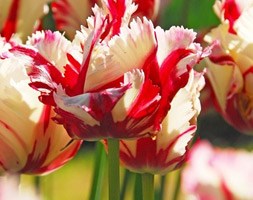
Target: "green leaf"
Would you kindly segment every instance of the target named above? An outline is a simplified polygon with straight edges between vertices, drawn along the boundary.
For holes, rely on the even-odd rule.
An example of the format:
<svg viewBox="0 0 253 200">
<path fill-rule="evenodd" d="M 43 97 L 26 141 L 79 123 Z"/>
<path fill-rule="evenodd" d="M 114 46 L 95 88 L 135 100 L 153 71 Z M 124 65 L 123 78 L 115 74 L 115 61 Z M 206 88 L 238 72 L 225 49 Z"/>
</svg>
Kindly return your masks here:
<svg viewBox="0 0 253 200">
<path fill-rule="evenodd" d="M 181 26 L 181 25 L 188 28 L 199 29 L 208 28 L 216 25 L 220 22 L 219 21 L 213 10 L 213 5 L 215 0 L 171 0 L 161 17 L 160 22 L 162 27 L 167 29 L 172 26 L 177 25 Z"/>
</svg>

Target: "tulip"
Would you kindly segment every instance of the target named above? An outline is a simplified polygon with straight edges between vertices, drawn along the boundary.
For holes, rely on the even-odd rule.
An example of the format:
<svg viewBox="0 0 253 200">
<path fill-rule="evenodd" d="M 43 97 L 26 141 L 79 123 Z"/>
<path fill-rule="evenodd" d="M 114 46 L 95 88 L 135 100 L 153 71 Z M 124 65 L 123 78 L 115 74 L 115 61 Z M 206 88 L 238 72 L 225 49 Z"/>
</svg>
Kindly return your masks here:
<svg viewBox="0 0 253 200">
<path fill-rule="evenodd" d="M 206 61 L 208 67 L 207 74 L 213 89 L 217 109 L 225 119 L 230 124 L 239 131 L 244 133 L 251 134 L 253 126 L 252 97 L 252 89 L 251 85 L 253 80 L 252 76 L 253 56 L 252 52 L 253 46 L 252 34 L 253 32 L 253 27 L 251 23 L 253 19 L 253 1 L 247 1 L 247 3 L 243 4 L 244 1 L 234 1 L 234 6 L 238 12 L 230 12 L 230 7 L 226 6 L 222 7 L 221 12 L 225 15 L 221 17 L 226 19 L 216 28 L 212 29 L 210 33 L 206 35 L 205 40 L 210 43 L 214 43 L 216 46 L 214 47 L 212 55 Z M 225 6 L 233 1 L 223 1 Z"/>
<path fill-rule="evenodd" d="M 202 141 L 196 144 L 190 152 L 188 164 L 183 171 L 182 176 L 182 191 L 186 194 L 186 198 L 200 200 L 225 200 L 229 199 L 234 200 L 249 200 L 253 199 L 252 183 L 252 179 L 253 173 L 252 174 L 253 162 L 253 154 L 244 150 L 226 149 L 215 148 L 211 146 L 208 142 Z"/>
<path fill-rule="evenodd" d="M 197 73 L 192 70 L 188 81 L 184 87 L 177 91 L 176 95 L 172 98 L 171 107 L 162 123 L 161 131 L 157 133 L 156 138 L 142 138 L 135 140 L 121 140 L 120 153 L 121 162 L 123 166 L 135 172 L 142 173 L 160 174 L 163 175 L 180 167 L 184 162 L 192 139 L 197 127 L 196 120 L 201 108 L 199 99 L 200 91 L 204 85 L 204 79 L 203 74 Z"/>
<path fill-rule="evenodd" d="M 0 0 L 0 8 L 1 12 L 0 19 L 0 33 L 2 37 L 6 37 L 8 40 L 11 38 L 12 34 L 16 33 L 23 41 L 27 39 L 27 36 L 31 34 L 37 27 L 38 25 L 38 21 L 46 12 L 45 7 L 48 2 L 50 2 L 50 0 L 38 0 L 35 2 L 31 0 L 11 0 L 7 1 L 3 0 Z"/>
<path fill-rule="evenodd" d="M 63 125 L 73 139 L 96 141 L 102 139 L 108 139 L 109 181 L 109 199 L 119 199 L 119 174 L 118 161 L 119 139 L 132 139 L 150 136 L 155 137 L 161 128 L 161 124 L 171 106 L 171 101 L 180 89 L 187 85 L 193 66 L 206 56 L 209 49 L 203 51 L 200 45 L 194 42 L 196 35 L 193 31 L 179 27 L 173 27 L 169 30 L 165 31 L 159 27 L 155 28 L 150 20 L 137 18 L 129 23 L 131 16 L 137 8 L 130 0 L 114 1 L 104 1 L 103 8 L 96 6 L 93 9 L 94 16 L 88 18 L 86 27 L 76 34 L 75 39 L 71 42 L 58 32 L 45 31 L 35 33 L 28 41 L 27 45 L 14 47 L 11 51 L 17 57 L 25 61 L 28 74 L 31 80 L 30 86 L 41 92 L 40 99 L 44 104 L 53 106 L 57 114 L 55 121 Z"/>
<path fill-rule="evenodd" d="M 132 4 L 125 8 L 119 1 L 117 6 L 128 9 L 123 13 L 122 21 L 114 22 L 114 18 L 109 18 L 105 11 L 97 7 L 93 8 L 95 16 L 89 19 L 89 26 L 78 33 L 76 38 L 72 43 L 66 39 L 58 32 L 38 32 L 31 37 L 28 42 L 33 47 L 15 47 L 12 52 L 28 61 L 27 67 L 32 87 L 41 91 L 40 99 L 43 103 L 54 106 L 57 113 L 55 120 L 64 125 L 70 136 L 75 139 L 81 139 L 94 141 L 106 138 L 116 138 L 120 139 L 135 138 L 151 135 L 155 135 L 160 128 L 160 124 L 170 108 L 170 103 L 177 91 L 185 86 L 188 80 L 191 69 L 205 54 L 199 44 L 193 42 L 195 38 L 195 32 L 179 27 L 173 27 L 167 32 L 158 27 L 154 29 L 152 22 L 145 18 L 142 20 L 138 19 L 131 22 L 129 27 L 125 24 L 130 18 L 124 13 L 131 13 L 135 8 Z M 111 12 L 109 16 L 116 16 L 117 10 L 113 9 L 116 4 L 111 4 L 109 0 L 107 7 Z"/>
<path fill-rule="evenodd" d="M 70 143 L 71 139 L 64 130 L 64 128 L 54 123 L 50 118 L 54 116 L 54 112 L 50 106 L 45 106 L 38 101 L 38 92 L 29 87 L 29 78 L 24 67 L 24 61 L 14 57 L 8 51 L 12 44 L 8 43 L 1 37 L 0 46 L 6 48 L 1 48 L 1 57 L 5 59 L 0 59 L 0 79 L 1 83 L 0 90 L 0 160 L 0 174 L 18 174 L 22 173 L 27 174 L 45 174 L 55 170 L 62 166 L 75 155 L 80 145 L 79 141 Z"/>
</svg>

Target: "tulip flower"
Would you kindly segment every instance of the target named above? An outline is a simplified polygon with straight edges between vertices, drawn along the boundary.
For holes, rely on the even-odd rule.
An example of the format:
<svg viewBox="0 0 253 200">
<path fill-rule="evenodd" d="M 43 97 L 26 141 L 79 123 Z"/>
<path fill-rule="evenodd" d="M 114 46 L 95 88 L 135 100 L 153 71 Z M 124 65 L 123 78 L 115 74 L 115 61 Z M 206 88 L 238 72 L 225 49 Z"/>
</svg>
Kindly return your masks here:
<svg viewBox="0 0 253 200">
<path fill-rule="evenodd" d="M 182 173 L 182 189 L 186 196 L 187 197 L 198 200 L 225 200 L 229 199 L 234 200 L 249 200 L 253 199 L 252 183 L 252 179 L 253 173 L 252 174 L 253 162 L 253 155 L 251 152 L 247 152 L 243 150 L 227 149 L 214 148 L 207 142 L 202 141 L 195 144 L 193 148 L 189 155 L 189 161 Z"/>
<path fill-rule="evenodd" d="M 94 10 L 95 16 L 88 19 L 89 27 L 78 33 L 77 38 L 72 44 L 58 32 L 38 32 L 31 37 L 28 42 L 33 47 L 17 47 L 11 50 L 16 56 L 20 56 L 27 60 L 28 73 L 32 81 L 31 86 L 41 91 L 40 99 L 43 103 L 54 106 L 57 113 L 55 120 L 64 125 L 70 136 L 75 139 L 98 140 L 105 138 L 116 138 L 120 139 L 135 138 L 151 135 L 155 135 L 160 128 L 160 124 L 170 108 L 170 103 L 177 91 L 185 86 L 188 81 L 190 70 L 205 54 L 199 44 L 194 43 L 195 32 L 179 27 L 173 27 L 166 32 L 159 27 L 155 29 L 151 21 L 138 19 L 131 22 L 129 27 L 125 24 L 130 19 L 128 13 L 132 13 L 135 7 L 131 5 L 126 7 L 118 1 L 118 6 L 128 9 L 124 13 L 121 21 L 113 22 L 114 18 L 109 19 L 105 11 L 95 6 Z M 111 16 L 116 16 L 115 4 L 108 1 L 107 7 Z"/>
<path fill-rule="evenodd" d="M 253 56 L 252 52 L 253 46 L 253 42 L 252 38 L 253 30 L 252 22 L 253 18 L 252 11 L 253 13 L 253 1 L 222 1 L 223 3 L 221 7 L 222 18 L 226 19 L 217 27 L 212 29 L 210 33 L 206 35 L 205 40 L 210 43 L 216 43 L 212 54 L 206 62 L 208 66 L 207 74 L 213 89 L 217 109 L 227 121 L 229 123 L 240 132 L 248 133 L 248 134 L 252 133 L 253 126 L 252 97 L 252 89 L 251 85 L 253 80 L 252 76 Z M 226 6 L 233 2 L 233 7 Z"/>
<path fill-rule="evenodd" d="M 9 40 L 11 38 L 12 34 L 16 33 L 22 40 L 26 40 L 28 35 L 29 35 L 35 30 L 38 25 L 38 21 L 45 13 L 45 7 L 48 2 L 50 2 L 50 0 L 37 0 L 36 2 L 31 0 L 11 0 L 7 1 L 3 0 L 0 0 L 0 8 L 1 12 L 0 19 L 0 33 L 2 37 L 4 37 Z"/>
<path fill-rule="evenodd" d="M 209 49 L 203 51 L 200 45 L 194 42 L 196 35 L 193 31 L 179 27 L 172 27 L 168 32 L 159 27 L 155 28 L 150 20 L 138 18 L 129 22 L 136 8 L 131 0 L 113 1 L 104 1 L 103 8 L 96 6 L 93 9 L 94 16 L 88 18 L 86 27 L 76 34 L 75 39 L 71 42 L 58 32 L 45 31 L 33 34 L 26 46 L 15 46 L 11 51 L 18 58 L 26 61 L 27 72 L 31 80 L 30 86 L 41 92 L 40 100 L 45 104 L 53 106 L 57 114 L 55 121 L 63 125 L 72 138 L 94 141 L 102 139 L 108 139 L 109 181 L 109 199 L 119 199 L 119 179 L 118 156 L 119 139 L 132 139 L 151 136 L 155 137 L 161 128 L 161 124 L 171 107 L 171 102 L 180 89 L 186 86 L 190 79 L 193 66 L 206 56 Z"/>
<path fill-rule="evenodd" d="M 56 24 L 57 29 L 64 31 L 69 38 L 73 38 L 75 34 L 76 30 L 79 30 L 81 25 L 87 25 L 85 20 L 92 14 L 91 9 L 95 3 L 99 5 L 112 4 L 110 5 L 116 4 L 120 5 L 126 1 L 125 7 L 129 6 L 130 1 L 120 0 L 116 3 L 112 0 L 57 0 L 52 2 L 52 6 L 53 14 Z M 138 7 L 133 16 L 144 16 L 155 21 L 157 17 L 160 3 L 160 0 L 132 0 Z M 118 9 L 120 13 L 126 9 L 115 6 L 107 9 Z M 116 19 L 116 15 L 111 16 Z M 112 11 L 115 12 L 116 10 Z M 118 15 L 121 16 L 121 14 Z"/>
<path fill-rule="evenodd" d="M 142 173 L 161 174 L 163 175 L 171 171 L 180 167 L 184 163 L 190 142 L 193 137 L 197 127 L 196 120 L 201 108 L 199 99 L 200 91 L 204 85 L 204 79 L 203 75 L 192 70 L 187 83 L 184 87 L 177 91 L 176 95 L 172 98 L 171 107 L 162 123 L 161 131 L 157 133 L 156 138 L 142 138 L 135 140 L 121 140 L 120 153 L 121 162 L 123 166 L 135 172 Z"/>
<path fill-rule="evenodd" d="M 55 114 L 50 106 L 44 106 L 38 99 L 38 92 L 29 87 L 29 78 L 24 67 L 24 61 L 13 57 L 8 50 L 12 44 L 6 42 L 2 37 L 0 41 L 1 52 L 0 61 L 0 80 L 1 84 L 0 89 L 0 159 L 0 176 L 6 173 L 11 174 L 18 174 L 22 173 L 27 174 L 44 174 L 55 170 L 63 165 L 74 156 L 80 146 L 80 142 L 78 141 L 70 143 L 71 139 L 65 131 L 64 128 L 54 123 L 51 119 Z"/>
</svg>

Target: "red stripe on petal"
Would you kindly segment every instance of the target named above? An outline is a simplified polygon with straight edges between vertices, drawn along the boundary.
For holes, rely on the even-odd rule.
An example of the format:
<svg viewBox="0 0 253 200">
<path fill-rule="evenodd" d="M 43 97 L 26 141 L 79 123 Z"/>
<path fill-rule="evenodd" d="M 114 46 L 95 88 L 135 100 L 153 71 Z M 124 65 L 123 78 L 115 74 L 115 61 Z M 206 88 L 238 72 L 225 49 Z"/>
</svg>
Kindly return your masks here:
<svg viewBox="0 0 253 200">
<path fill-rule="evenodd" d="M 161 82 L 159 74 L 160 74 L 160 68 L 157 59 L 157 51 L 158 47 L 156 44 L 156 46 L 153 50 L 150 55 L 146 60 L 143 66 L 143 70 L 145 73 L 145 78 L 152 80 L 152 83 L 155 84 L 160 87 L 161 86 Z"/>
<path fill-rule="evenodd" d="M 120 0 L 116 1 L 112 0 L 108 0 L 107 3 L 108 9 L 110 12 L 112 16 L 112 28 L 113 28 L 112 32 L 112 36 L 115 35 L 116 35 L 120 32 L 120 28 L 122 23 L 122 19 L 124 16 L 126 9 L 125 0 Z"/>
<path fill-rule="evenodd" d="M 84 49 L 83 61 L 80 68 L 80 71 L 77 82 L 73 91 L 75 95 L 82 94 L 85 85 L 87 72 L 89 67 L 90 61 L 94 46 L 99 39 L 105 28 L 107 23 L 107 19 L 103 19 L 98 16 L 98 18 L 95 18 L 94 23 L 95 29 L 94 27 L 94 32 L 90 34 L 87 40 L 86 46 Z"/>
<path fill-rule="evenodd" d="M 159 125 L 163 119 L 167 114 L 167 113 L 170 108 L 170 103 L 177 92 L 180 89 L 186 85 L 188 81 L 189 75 L 188 70 L 189 72 L 188 66 L 184 66 L 184 68 L 183 69 L 179 69 L 177 65 L 180 61 L 191 53 L 191 51 L 189 50 L 183 49 L 179 49 L 172 52 L 168 56 L 162 64 L 160 71 L 161 89 L 161 94 L 162 98 L 161 99 L 161 103 L 160 107 L 155 124 L 156 128 L 159 129 Z"/>
<path fill-rule="evenodd" d="M 9 131 L 11 135 L 12 134 L 13 135 L 23 148 L 24 149 L 26 149 L 26 143 L 22 140 L 25 138 L 22 138 L 20 134 L 17 132 L 10 126 L 6 123 L 4 121 L 0 120 L 0 125 L 1 125 Z M 1 132 L 0 134 L 2 134 Z"/>
<path fill-rule="evenodd" d="M 196 130 L 196 126 L 194 125 L 193 125 L 187 129 L 187 130 L 182 133 L 181 133 L 173 139 L 170 142 L 165 150 L 160 150 L 157 156 L 158 158 L 166 156 L 166 160 L 168 156 L 173 150 L 173 148 L 176 142 L 181 139 L 184 135 L 191 133 L 194 133 Z M 167 168 L 172 165 L 176 164 L 176 168 L 181 166 L 184 162 L 186 159 L 187 155 L 187 151 L 188 143 L 185 147 L 186 152 L 182 155 L 180 155 L 167 162 L 165 160 L 163 167 L 163 168 Z M 161 155 L 164 154 L 164 156 Z"/>
<path fill-rule="evenodd" d="M 42 124 L 43 124 L 44 134 L 45 136 L 48 126 L 49 126 L 49 122 L 51 119 L 51 115 L 50 117 L 51 111 L 51 106 L 47 106 L 47 105 L 43 107 L 43 109 L 42 113 L 40 117 L 39 123 Z"/>
<path fill-rule="evenodd" d="M 228 188 L 225 182 L 223 181 L 225 180 L 222 180 L 221 185 L 221 189 L 224 195 L 225 199 L 226 200 L 234 200 L 235 199 L 233 195 L 229 189 Z"/>
<path fill-rule="evenodd" d="M 120 158 L 123 160 L 128 159 L 129 156 L 131 159 L 134 159 L 134 156 L 128 146 L 124 141 L 125 140 L 120 140 L 120 145 L 121 145 L 120 149 L 126 149 L 124 150 L 128 153 L 123 152 L 125 151 L 120 151 Z M 105 145 L 106 149 L 107 147 L 107 139 Z"/>
<path fill-rule="evenodd" d="M 0 160 L 0 165 L 6 172 L 8 170 Z"/>
<path fill-rule="evenodd" d="M 233 63 L 234 65 L 234 61 L 233 58 L 229 55 L 224 55 L 220 56 L 209 56 L 209 59 L 214 63 L 222 65 L 222 64 L 226 64 Z"/>
<path fill-rule="evenodd" d="M 247 75 L 248 75 L 253 73 L 253 66 L 250 66 L 243 74 L 244 79 Z"/>
<path fill-rule="evenodd" d="M 222 9 L 224 10 L 224 18 L 228 20 L 229 20 L 229 32 L 232 33 L 236 34 L 235 30 L 234 30 L 233 26 L 235 22 L 240 16 L 240 14 L 241 14 L 235 1 L 236 0 L 226 0 L 224 4 Z"/>
<path fill-rule="evenodd" d="M 64 75 L 65 79 L 64 79 L 66 87 L 71 89 L 70 90 L 69 92 L 71 95 L 71 92 L 70 92 L 75 86 L 78 80 L 79 72 L 80 72 L 80 68 L 81 64 L 70 54 L 67 54 L 68 61 L 69 61 L 71 65 L 69 65 L 69 64 L 64 67 L 65 69 Z"/>
<path fill-rule="evenodd" d="M 72 68 L 75 72 L 79 72 L 80 70 L 81 65 L 80 64 L 71 54 L 67 53 L 67 56 L 68 60 L 71 64 Z"/>
<path fill-rule="evenodd" d="M 13 0 L 12 3 L 11 8 L 10 6 L 9 14 L 5 23 L 3 27 L 1 35 L 7 39 L 8 41 L 11 38 L 12 34 L 16 32 L 17 25 L 18 9 L 20 5 L 20 0 Z"/>
<path fill-rule="evenodd" d="M 38 145 L 39 141 L 35 140 L 32 151 L 28 156 L 26 164 L 20 172 L 21 173 L 32 174 L 36 173 L 37 170 L 40 169 L 46 160 L 49 153 L 50 148 L 51 146 L 51 142 L 50 137 L 47 142 L 46 144 L 45 142 L 46 147 L 42 153 L 37 157 L 35 157 L 35 153 L 38 147 L 37 148 L 37 143 Z"/>
<path fill-rule="evenodd" d="M 24 55 L 24 59 L 28 59 L 25 56 L 28 56 L 31 60 L 27 67 L 28 69 L 28 74 L 31 80 L 30 86 L 41 92 L 41 97 L 40 99 L 44 102 L 43 103 L 51 105 L 54 104 L 53 95 L 52 97 L 52 92 L 56 90 L 57 85 L 61 84 L 64 88 L 65 86 L 63 77 L 60 71 L 52 64 L 47 60 L 38 52 L 32 49 L 27 48 L 25 47 L 17 46 L 9 50 L 13 53 L 19 56 L 23 57 Z"/>
<path fill-rule="evenodd" d="M 82 143 L 82 141 L 74 141 L 75 144 L 74 144 L 67 150 L 64 149 L 59 155 L 56 155 L 55 159 L 51 161 L 48 165 L 43 166 L 33 171 L 32 174 L 42 174 L 49 173 L 57 169 L 62 166 L 71 159 L 75 156 L 79 149 Z"/>
<path fill-rule="evenodd" d="M 141 118 L 143 117 L 152 115 L 157 109 L 159 105 L 160 95 L 160 88 L 152 84 L 153 83 L 149 80 L 148 80 L 146 81 L 145 81 L 139 94 L 137 98 L 133 104 L 133 106 L 130 110 L 129 114 L 129 117 L 137 119 L 137 118 Z"/>
</svg>

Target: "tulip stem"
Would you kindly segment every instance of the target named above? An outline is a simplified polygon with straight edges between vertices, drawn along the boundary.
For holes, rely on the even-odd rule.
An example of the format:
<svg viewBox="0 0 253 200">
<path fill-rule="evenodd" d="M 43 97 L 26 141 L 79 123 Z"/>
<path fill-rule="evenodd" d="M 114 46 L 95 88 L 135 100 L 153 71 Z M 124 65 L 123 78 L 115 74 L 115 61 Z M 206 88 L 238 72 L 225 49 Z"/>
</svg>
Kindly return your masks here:
<svg viewBox="0 0 253 200">
<path fill-rule="evenodd" d="M 173 199 L 176 200 L 178 199 L 180 190 L 181 180 L 181 171 L 180 169 L 176 175 L 176 184 L 175 182 L 176 185 L 174 190 Z"/>
<path fill-rule="evenodd" d="M 154 200 L 154 176 L 153 174 L 145 173 L 143 174 L 142 175 L 142 186 L 143 200 Z"/>
<path fill-rule="evenodd" d="M 109 200 L 119 200 L 120 198 L 120 189 L 119 170 L 119 140 L 115 139 L 108 139 L 108 167 L 109 185 Z"/>
<path fill-rule="evenodd" d="M 100 200 L 101 198 L 101 196 L 103 181 L 105 169 L 106 160 L 106 156 L 103 145 L 100 141 L 96 143 L 95 161 L 94 163 L 93 182 L 91 189 L 89 200 Z"/>
</svg>

